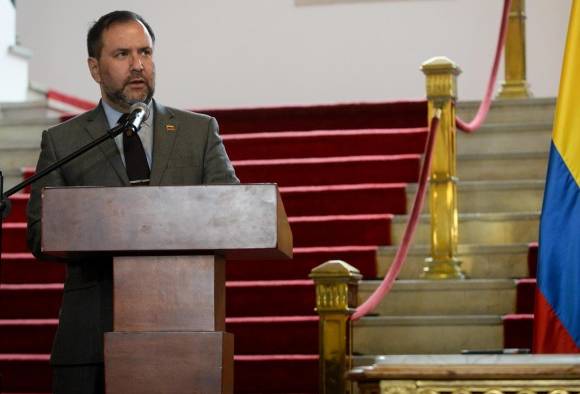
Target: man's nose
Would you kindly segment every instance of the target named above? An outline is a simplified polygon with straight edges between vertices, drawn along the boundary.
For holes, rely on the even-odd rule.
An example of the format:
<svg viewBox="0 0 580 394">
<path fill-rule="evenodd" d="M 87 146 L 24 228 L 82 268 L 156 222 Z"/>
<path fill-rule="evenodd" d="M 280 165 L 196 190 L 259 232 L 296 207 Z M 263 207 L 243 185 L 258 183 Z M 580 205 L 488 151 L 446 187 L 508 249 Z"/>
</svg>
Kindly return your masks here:
<svg viewBox="0 0 580 394">
<path fill-rule="evenodd" d="M 131 69 L 134 70 L 143 70 L 143 63 L 140 55 L 138 54 L 133 54 L 131 58 Z"/>
</svg>

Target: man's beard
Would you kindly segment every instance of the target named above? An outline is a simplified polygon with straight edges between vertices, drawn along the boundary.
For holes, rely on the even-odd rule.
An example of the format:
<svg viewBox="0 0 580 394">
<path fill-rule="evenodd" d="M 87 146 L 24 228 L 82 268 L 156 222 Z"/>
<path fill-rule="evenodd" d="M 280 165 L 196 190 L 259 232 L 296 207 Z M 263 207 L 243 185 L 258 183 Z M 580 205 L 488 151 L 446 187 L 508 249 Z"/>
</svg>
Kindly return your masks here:
<svg viewBox="0 0 580 394">
<path fill-rule="evenodd" d="M 147 88 L 147 93 L 145 97 L 141 98 L 135 98 L 131 99 L 125 95 L 124 90 L 128 83 L 128 82 L 120 89 L 113 91 L 104 90 L 106 95 L 110 101 L 116 104 L 120 107 L 126 109 L 130 108 L 132 105 L 138 102 L 142 102 L 148 104 L 153 96 L 154 90 L 149 83 L 145 81 Z"/>
</svg>

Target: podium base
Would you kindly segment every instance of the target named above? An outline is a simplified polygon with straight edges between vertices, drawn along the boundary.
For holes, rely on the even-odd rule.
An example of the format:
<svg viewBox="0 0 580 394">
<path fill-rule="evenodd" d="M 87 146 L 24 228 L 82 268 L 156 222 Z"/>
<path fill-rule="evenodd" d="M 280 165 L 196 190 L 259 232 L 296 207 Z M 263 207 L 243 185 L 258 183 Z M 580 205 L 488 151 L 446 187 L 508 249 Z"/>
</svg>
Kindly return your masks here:
<svg viewBox="0 0 580 394">
<path fill-rule="evenodd" d="M 110 332 L 105 334 L 105 378 L 107 394 L 129 394 L 133 393 L 146 394 L 178 394 L 182 393 L 195 394 L 233 394 L 233 335 L 225 332 Z"/>
</svg>

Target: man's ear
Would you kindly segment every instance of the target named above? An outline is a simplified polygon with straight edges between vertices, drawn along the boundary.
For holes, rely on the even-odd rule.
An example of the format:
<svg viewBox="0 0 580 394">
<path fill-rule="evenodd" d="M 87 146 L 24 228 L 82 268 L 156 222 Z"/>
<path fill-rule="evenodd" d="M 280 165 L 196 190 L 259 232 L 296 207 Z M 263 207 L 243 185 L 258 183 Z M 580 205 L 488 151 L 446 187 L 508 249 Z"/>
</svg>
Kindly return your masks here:
<svg viewBox="0 0 580 394">
<path fill-rule="evenodd" d="M 88 65 L 92 78 L 96 81 L 94 82 L 100 83 L 101 81 L 99 69 L 99 64 L 97 59 L 93 57 L 89 57 L 87 60 Z"/>
</svg>

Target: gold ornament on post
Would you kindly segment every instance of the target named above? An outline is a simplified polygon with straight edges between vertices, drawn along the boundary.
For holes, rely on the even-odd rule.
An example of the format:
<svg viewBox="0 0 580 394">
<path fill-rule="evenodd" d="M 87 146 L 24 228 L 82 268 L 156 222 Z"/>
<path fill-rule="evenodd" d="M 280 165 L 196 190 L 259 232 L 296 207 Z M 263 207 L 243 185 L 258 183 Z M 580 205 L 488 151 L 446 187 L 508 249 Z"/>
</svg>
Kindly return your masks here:
<svg viewBox="0 0 580 394">
<path fill-rule="evenodd" d="M 463 279 L 464 275 L 460 269 L 460 261 L 456 258 L 458 241 L 458 218 L 456 186 L 457 182 L 456 171 L 456 143 L 455 102 L 457 95 L 457 84 L 456 80 L 461 71 L 456 64 L 446 57 L 435 57 L 423 63 L 421 69 L 426 76 L 426 80 L 428 104 L 428 117 L 430 123 L 436 111 L 441 110 L 441 116 L 438 134 L 435 141 L 430 178 L 429 201 L 431 220 L 431 257 L 427 258 L 423 270 L 422 277 L 428 279 Z"/>
<path fill-rule="evenodd" d="M 320 394 L 341 394 L 352 393 L 352 384 L 346 380 L 346 374 L 352 367 L 351 359 L 352 355 L 352 331 L 349 319 L 357 305 L 358 289 L 358 283 L 362 277 L 357 269 L 342 261 L 336 260 L 331 260 L 313 269 L 309 276 L 314 280 L 316 287 L 316 310 L 319 315 L 319 364 Z"/>
<path fill-rule="evenodd" d="M 510 11 L 508 27 L 506 44 L 504 53 L 505 57 L 505 80 L 502 84 L 498 97 L 502 99 L 507 99 L 528 98 L 532 96 L 526 78 L 526 49 L 525 22 L 526 18 L 525 9 L 525 0 L 512 0 Z"/>
</svg>

